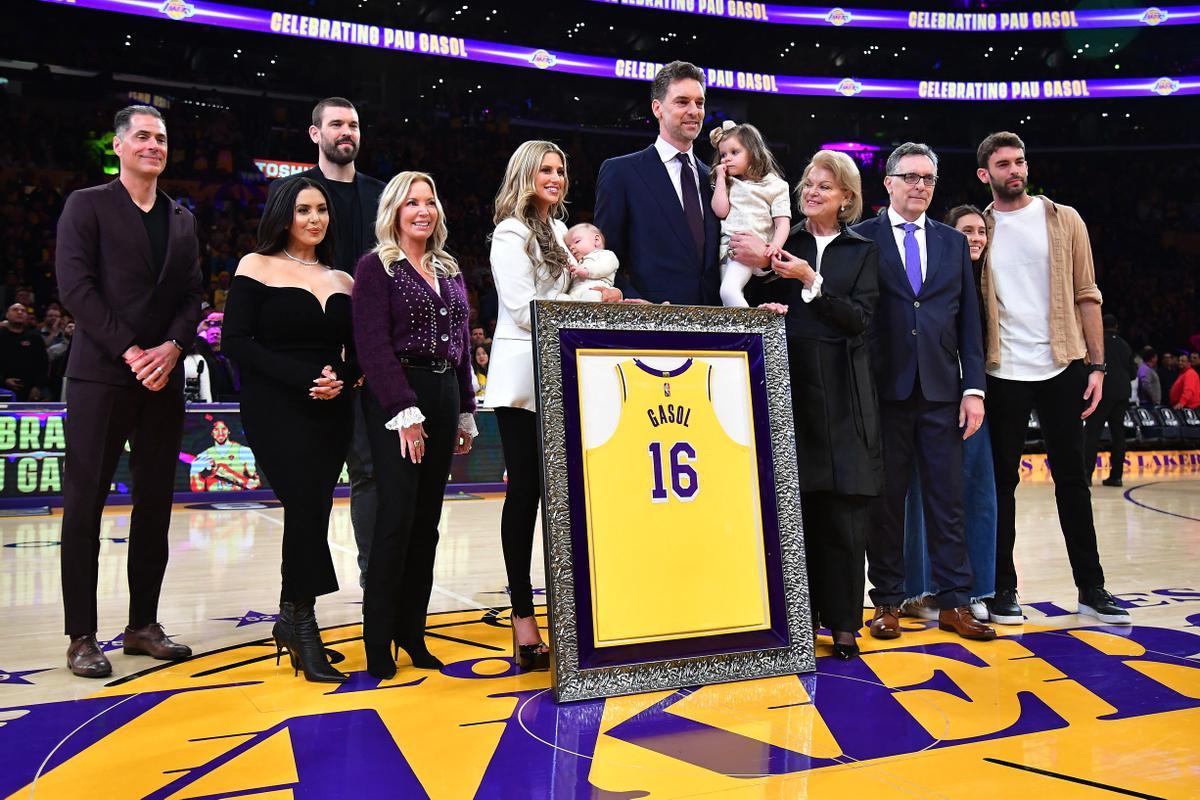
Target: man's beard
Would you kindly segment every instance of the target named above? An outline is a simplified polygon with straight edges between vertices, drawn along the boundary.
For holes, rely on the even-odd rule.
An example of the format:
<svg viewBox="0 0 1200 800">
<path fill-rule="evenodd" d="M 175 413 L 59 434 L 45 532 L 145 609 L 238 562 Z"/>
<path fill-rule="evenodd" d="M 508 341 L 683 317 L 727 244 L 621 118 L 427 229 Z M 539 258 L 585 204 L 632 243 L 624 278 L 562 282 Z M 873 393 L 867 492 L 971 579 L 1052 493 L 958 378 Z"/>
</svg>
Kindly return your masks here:
<svg viewBox="0 0 1200 800">
<path fill-rule="evenodd" d="M 328 143 L 323 139 L 321 149 L 327 159 L 334 164 L 345 165 L 354 162 L 359 149 L 359 145 L 351 141 Z M 347 153 L 340 150 L 340 144 L 350 144 L 352 149 Z"/>
<path fill-rule="evenodd" d="M 1000 198 L 1007 201 L 1015 200 L 1025 194 L 1027 183 L 1027 179 L 1022 179 L 1018 187 L 1009 187 L 1006 181 L 998 181 L 993 178 L 989 181 L 995 195 Z"/>
</svg>

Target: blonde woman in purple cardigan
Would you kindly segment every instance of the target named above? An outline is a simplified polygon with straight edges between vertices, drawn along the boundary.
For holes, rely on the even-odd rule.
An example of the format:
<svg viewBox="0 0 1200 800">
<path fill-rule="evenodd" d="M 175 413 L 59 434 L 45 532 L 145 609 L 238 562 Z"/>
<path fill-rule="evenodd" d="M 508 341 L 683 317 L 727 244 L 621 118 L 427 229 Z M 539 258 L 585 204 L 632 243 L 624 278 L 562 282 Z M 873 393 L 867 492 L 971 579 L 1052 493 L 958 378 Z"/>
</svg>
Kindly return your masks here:
<svg viewBox="0 0 1200 800">
<path fill-rule="evenodd" d="M 381 196 L 376 224 L 377 246 L 358 262 L 353 296 L 355 341 L 368 392 L 365 420 L 380 497 L 364 595 L 364 642 L 368 671 L 374 678 L 389 679 L 397 672 L 391 644 L 405 651 L 417 669 L 438 669 L 443 663 L 426 648 L 424 634 L 444 491 L 453 454 L 467 454 L 477 431 L 473 417 L 475 398 L 471 380 L 467 292 L 457 261 L 444 249 L 448 231 L 434 182 L 428 174 L 406 171 L 390 179 Z"/>
</svg>

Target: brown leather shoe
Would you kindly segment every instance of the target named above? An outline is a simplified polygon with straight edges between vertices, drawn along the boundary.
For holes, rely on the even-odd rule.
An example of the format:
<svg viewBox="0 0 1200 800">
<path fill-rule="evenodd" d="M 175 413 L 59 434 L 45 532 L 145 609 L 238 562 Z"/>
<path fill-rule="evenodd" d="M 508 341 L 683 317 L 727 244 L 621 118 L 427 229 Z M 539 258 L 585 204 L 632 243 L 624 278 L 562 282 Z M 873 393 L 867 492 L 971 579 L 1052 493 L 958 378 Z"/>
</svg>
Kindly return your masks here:
<svg viewBox="0 0 1200 800">
<path fill-rule="evenodd" d="M 900 611 L 896 606 L 880 605 L 875 607 L 875 613 L 870 625 L 870 632 L 873 637 L 879 639 L 892 639 L 899 638 L 901 634 L 899 622 Z"/>
<path fill-rule="evenodd" d="M 154 623 L 137 629 L 126 627 L 123 639 L 123 652 L 127 655 L 148 655 L 159 660 L 181 660 L 192 656 L 192 651 L 188 646 L 175 643 L 167 637 L 160 623 Z"/>
<path fill-rule="evenodd" d="M 72 673 L 77 676 L 89 678 L 99 678 L 108 677 L 112 672 L 111 664 L 99 647 L 94 633 L 82 636 L 72 637 L 67 653 L 67 664 Z"/>
<path fill-rule="evenodd" d="M 974 618 L 968 605 L 950 609 L 945 609 L 940 612 L 938 619 L 940 630 L 953 632 L 966 639 L 979 640 L 992 640 L 996 638 L 996 633 L 993 628 L 980 622 Z"/>
</svg>

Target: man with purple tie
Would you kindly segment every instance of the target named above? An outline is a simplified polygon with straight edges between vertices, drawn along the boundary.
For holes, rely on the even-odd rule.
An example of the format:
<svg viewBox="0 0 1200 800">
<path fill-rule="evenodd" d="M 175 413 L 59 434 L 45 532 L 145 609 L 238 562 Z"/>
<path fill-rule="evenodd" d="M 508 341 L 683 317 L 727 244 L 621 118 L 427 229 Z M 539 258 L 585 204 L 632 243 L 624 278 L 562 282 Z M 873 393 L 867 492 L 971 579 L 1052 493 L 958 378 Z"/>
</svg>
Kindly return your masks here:
<svg viewBox="0 0 1200 800">
<path fill-rule="evenodd" d="M 890 639 L 900 636 L 898 605 L 904 600 L 904 519 L 906 495 L 914 463 L 921 479 L 932 580 L 940 588 L 934 599 L 939 610 L 939 627 L 969 639 L 994 639 L 995 630 L 975 620 L 968 607 L 972 574 L 967 554 L 963 514 L 962 441 L 975 433 L 983 422 L 985 381 L 979 308 L 966 238 L 954 228 L 929 219 L 926 214 L 937 182 L 937 156 L 927 145 L 908 142 L 895 149 L 888 159 L 884 184 L 890 194 L 890 205 L 874 218 L 855 226 L 855 231 L 877 242 L 880 250 L 879 294 L 869 332 L 873 364 L 880 393 L 886 487 L 873 510 L 867 544 L 868 572 L 875 611 L 869 630 L 875 638 Z"/>
<path fill-rule="evenodd" d="M 718 247 L 721 223 L 711 209 L 711 188 L 707 169 L 696 157 L 692 146 L 703 125 L 705 94 L 703 71 L 688 62 L 674 61 L 659 69 L 651 89 L 651 110 L 659 122 L 659 136 L 654 144 L 642 151 L 606 160 L 601 166 L 597 179 L 594 221 L 621 264 L 614 281 L 625 298 L 660 303 L 719 305 Z"/>
</svg>

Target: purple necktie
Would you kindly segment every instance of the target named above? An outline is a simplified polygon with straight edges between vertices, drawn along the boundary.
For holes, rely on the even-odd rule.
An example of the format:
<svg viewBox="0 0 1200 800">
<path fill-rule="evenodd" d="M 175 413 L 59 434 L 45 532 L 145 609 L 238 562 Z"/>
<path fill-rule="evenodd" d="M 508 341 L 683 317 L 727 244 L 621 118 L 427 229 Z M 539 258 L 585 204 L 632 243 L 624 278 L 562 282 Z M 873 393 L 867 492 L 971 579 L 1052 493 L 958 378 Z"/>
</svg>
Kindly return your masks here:
<svg viewBox="0 0 1200 800">
<path fill-rule="evenodd" d="M 907 276 L 914 295 L 919 295 L 923 280 L 922 279 L 920 248 L 915 235 L 918 226 L 913 223 L 905 223 L 901 226 L 904 231 L 904 257 Z"/>
<path fill-rule="evenodd" d="M 699 254 L 704 254 L 704 219 L 696 183 L 696 178 L 688 154 L 680 152 L 676 157 L 681 162 L 681 173 L 680 177 L 682 201 L 686 219 Z"/>
</svg>

